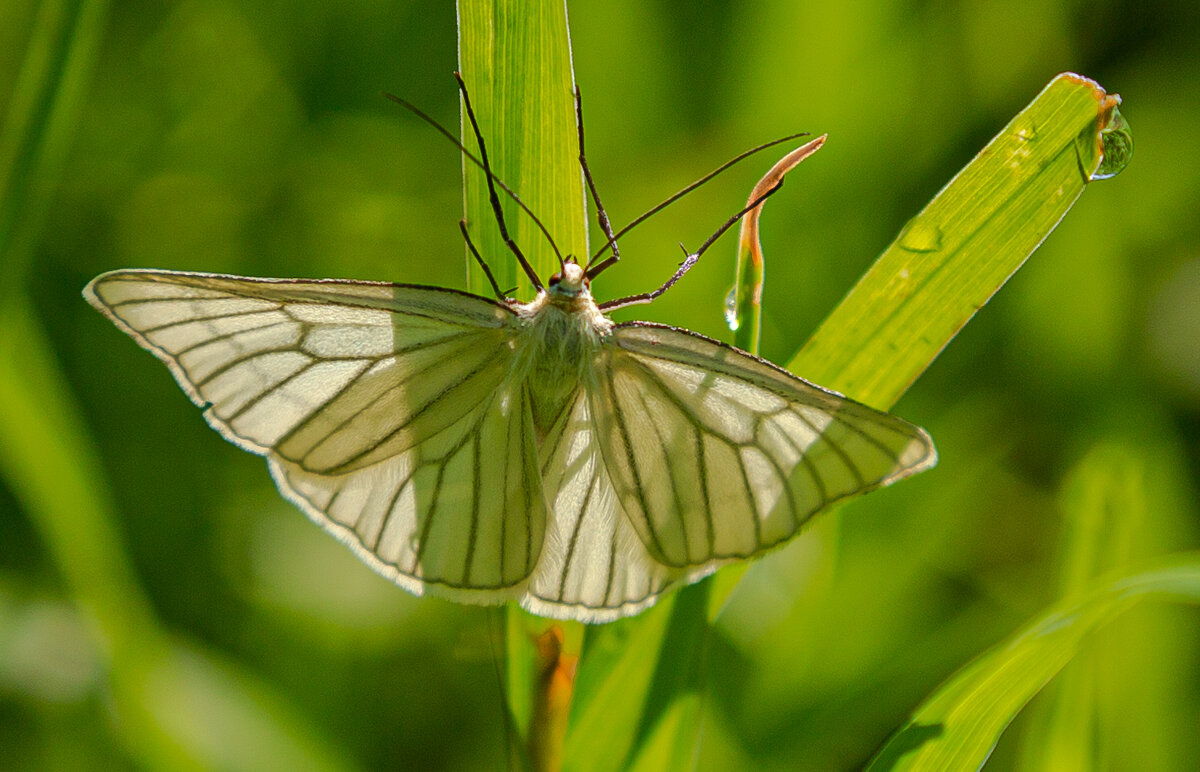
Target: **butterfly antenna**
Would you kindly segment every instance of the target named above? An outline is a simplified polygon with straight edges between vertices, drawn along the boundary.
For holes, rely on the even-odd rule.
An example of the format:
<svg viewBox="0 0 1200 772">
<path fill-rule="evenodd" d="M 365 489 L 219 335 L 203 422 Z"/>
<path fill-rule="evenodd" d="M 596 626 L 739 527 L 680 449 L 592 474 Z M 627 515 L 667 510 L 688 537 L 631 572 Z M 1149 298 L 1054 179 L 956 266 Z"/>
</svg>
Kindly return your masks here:
<svg viewBox="0 0 1200 772">
<path fill-rule="evenodd" d="M 383 96 L 404 108 L 431 126 L 452 143 L 468 160 L 479 168 L 489 172 L 490 177 L 510 199 L 514 201 L 536 225 L 543 235 L 561 263 L 563 258 L 556 243 L 546 227 L 540 219 L 504 181 L 486 169 L 481 161 L 462 144 L 456 136 L 445 128 L 430 116 L 414 105 L 400 97 L 388 92 L 383 92 Z"/>
<path fill-rule="evenodd" d="M 454 76 L 459 86 L 465 108 L 479 147 L 481 161 L 487 181 L 490 201 L 503 240 L 515 257 L 537 291 L 541 292 L 544 288 L 540 279 L 520 249 L 509 235 L 494 181 L 484 139 L 478 125 L 464 80 L 459 72 L 455 72 Z"/>
<path fill-rule="evenodd" d="M 591 265 L 608 250 L 613 247 L 613 255 L 594 265 L 587 272 L 588 279 L 592 280 L 604 270 L 620 260 L 615 248 L 616 240 L 644 221 L 741 161 L 770 147 L 808 135 L 808 132 L 801 132 L 776 139 L 745 151 L 680 190 L 641 215 L 609 237 L 607 242 L 593 255 L 589 265 Z"/>
<path fill-rule="evenodd" d="M 596 206 L 598 221 L 607 240 L 606 244 L 611 246 L 614 262 L 620 259 L 619 250 L 609 217 L 598 195 L 597 189 L 586 158 L 584 132 L 584 125 L 581 90 L 576 85 L 575 92 L 575 100 L 578 136 L 579 162 L 592 199 Z M 584 266 L 586 274 L 588 266 Z"/>
<path fill-rule="evenodd" d="M 478 251 L 469 235 L 467 224 L 465 219 L 460 219 L 459 224 L 460 230 L 472 256 L 483 271 L 495 294 L 498 300 L 506 302 L 509 298 L 508 294 L 501 291 L 488 265 L 483 259 Z"/>
<path fill-rule="evenodd" d="M 648 303 L 666 292 L 692 268 L 707 249 L 730 228 L 737 223 L 749 212 L 759 206 L 782 187 L 783 179 L 760 196 L 752 200 L 749 204 L 728 220 L 701 245 L 695 252 L 688 254 L 675 273 L 658 288 L 652 291 L 609 301 L 599 304 L 599 310 L 607 311 L 630 305 Z"/>
</svg>

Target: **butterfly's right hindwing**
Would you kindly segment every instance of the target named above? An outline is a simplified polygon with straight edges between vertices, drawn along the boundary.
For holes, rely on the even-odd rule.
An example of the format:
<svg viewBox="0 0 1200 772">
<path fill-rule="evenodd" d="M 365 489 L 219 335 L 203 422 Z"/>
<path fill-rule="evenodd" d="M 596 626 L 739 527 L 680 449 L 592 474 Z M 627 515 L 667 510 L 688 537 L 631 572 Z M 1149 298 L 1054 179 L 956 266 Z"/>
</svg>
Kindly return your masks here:
<svg viewBox="0 0 1200 772">
<path fill-rule="evenodd" d="M 551 430 L 542 446 L 544 488 L 552 514 L 545 549 L 522 604 L 535 614 L 593 622 L 613 620 L 649 606 L 685 573 L 662 564 L 651 556 L 621 508 L 598 443 L 590 399 L 582 392 Z"/>
<path fill-rule="evenodd" d="M 418 595 L 428 583 L 442 596 L 477 602 L 496 602 L 516 595 L 540 557 L 547 522 L 527 393 L 516 384 L 504 384 L 482 401 L 461 413 L 457 420 L 435 436 L 380 463 L 338 477 L 309 472 L 294 463 L 271 456 L 271 472 L 286 495 L 346 543 L 376 570 Z"/>
</svg>

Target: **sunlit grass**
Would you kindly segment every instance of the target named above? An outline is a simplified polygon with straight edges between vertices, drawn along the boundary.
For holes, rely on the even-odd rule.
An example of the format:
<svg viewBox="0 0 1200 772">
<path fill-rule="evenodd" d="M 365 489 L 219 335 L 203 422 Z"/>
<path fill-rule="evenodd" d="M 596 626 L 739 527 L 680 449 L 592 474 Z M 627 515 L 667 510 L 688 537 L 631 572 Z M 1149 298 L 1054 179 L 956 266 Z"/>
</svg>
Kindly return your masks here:
<svg viewBox="0 0 1200 772">
<path fill-rule="evenodd" d="M 1031 769 L 1046 761 L 1189 769 L 1195 762 L 1195 612 L 1151 603 L 1117 616 L 1131 597 L 1193 600 L 1196 501 L 1194 395 L 1184 299 L 1195 296 L 1192 195 L 1195 66 L 1147 28 L 1117 24 L 1133 5 L 1113 5 L 1081 27 L 1049 10 L 997 17 L 987 10 L 822 8 L 780 0 L 742 9 L 657 10 L 632 2 L 577 8 L 575 62 L 589 105 L 589 143 L 606 203 L 628 216 L 748 145 L 801 128 L 832 132 L 829 146 L 800 169 L 763 215 L 768 278 L 763 344 L 797 373 L 883 407 L 895 400 L 1024 256 L 987 243 L 988 264 L 961 250 L 932 265 L 951 234 L 910 226 L 876 269 L 865 268 L 889 237 L 1054 74 L 1077 65 L 1123 96 L 1143 154 L 1116 180 L 1093 187 L 1040 252 L 906 397 L 898 412 L 929 426 L 944 455 L 941 469 L 819 523 L 798 545 L 761 562 L 731 596 L 736 570 L 671 597 L 648 615 L 568 636 L 567 651 L 582 654 L 564 751 L 569 768 L 686 767 L 698 742 L 701 768 L 842 768 L 864 764 L 907 717 L 933 730 L 903 733 L 880 759 L 909 765 L 954 750 L 977 761 L 1015 714 L 990 763 Z M 505 739 L 488 612 L 407 596 L 409 614 L 374 619 L 369 601 L 311 629 L 329 595 L 271 605 L 252 555 L 270 551 L 272 580 L 298 589 L 336 582 L 347 566 L 325 569 L 334 545 L 275 499 L 265 471 L 220 443 L 178 393 L 84 307 L 77 290 L 94 272 L 128 265 L 462 284 L 458 163 L 454 151 L 377 96 L 394 90 L 453 124 L 453 12 L 425 20 L 351 4 L 131 6 L 17 2 L 4 10 L 3 96 L 0 352 L 0 656 L 0 766 L 260 766 L 359 768 L 501 764 L 513 748 Z M 692 246 L 741 204 L 767 159 L 655 218 L 602 289 L 606 293 L 657 285 L 682 239 Z M 721 298 L 731 279 L 732 236 L 649 314 L 719 334 Z M 37 639 L 26 625 L 44 600 L 72 613 L 81 645 L 52 652 L 20 681 L 11 642 Z M 505 680 L 519 726 L 533 713 L 531 621 L 514 612 Z M 525 157 L 511 182 L 524 196 L 583 198 L 572 161 Z M 569 93 L 534 131 L 525 99 L 506 139 L 519 154 L 547 131 L 570 150 Z M 27 679 L 74 651 L 99 669 L 66 698 Z M 1030 241 L 1054 215 L 1028 209 L 988 220 Z M 924 297 L 897 296 L 904 270 L 956 279 Z M 495 238 L 477 181 L 466 205 L 478 243 Z M 291 515 L 306 550 L 271 540 L 271 523 Z M 1023 206 L 1069 201 L 1046 178 L 1030 187 Z M 574 213 L 551 229 L 562 244 L 581 240 Z M 1057 142 L 1045 117 L 1023 141 Z M 541 236 L 521 230 L 518 242 L 545 259 Z M 998 695 L 1004 709 L 975 704 L 963 694 Z M 988 727 L 962 743 L 962 717 Z M 517 276 L 499 243 L 483 250 Z M 1035 687 L 1078 651 L 1040 698 Z M 858 326 L 886 307 L 893 325 Z M 810 343 L 808 324 L 838 308 Z M 837 299 L 865 272 L 864 284 L 840 305 Z M 1157 335 L 1159 360 L 1142 349 Z"/>
</svg>

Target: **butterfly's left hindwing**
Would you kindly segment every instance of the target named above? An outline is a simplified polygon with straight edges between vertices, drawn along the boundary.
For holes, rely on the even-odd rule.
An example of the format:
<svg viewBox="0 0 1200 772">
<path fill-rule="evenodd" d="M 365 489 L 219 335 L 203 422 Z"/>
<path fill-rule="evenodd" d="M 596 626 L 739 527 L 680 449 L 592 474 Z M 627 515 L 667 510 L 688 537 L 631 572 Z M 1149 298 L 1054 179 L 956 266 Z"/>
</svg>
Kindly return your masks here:
<svg viewBox="0 0 1200 772">
<path fill-rule="evenodd" d="M 101 275 L 84 290 L 88 300 L 165 363 L 194 402 L 203 407 L 209 423 L 236 445 L 268 457 L 276 482 L 309 516 L 349 544 L 376 569 L 419 595 L 429 586 L 463 600 L 494 603 L 515 592 L 539 559 L 546 519 L 528 392 L 508 377 L 519 323 L 510 309 L 485 299 L 451 290 L 367 282 L 280 280 L 176 272 L 127 270 Z"/>
</svg>

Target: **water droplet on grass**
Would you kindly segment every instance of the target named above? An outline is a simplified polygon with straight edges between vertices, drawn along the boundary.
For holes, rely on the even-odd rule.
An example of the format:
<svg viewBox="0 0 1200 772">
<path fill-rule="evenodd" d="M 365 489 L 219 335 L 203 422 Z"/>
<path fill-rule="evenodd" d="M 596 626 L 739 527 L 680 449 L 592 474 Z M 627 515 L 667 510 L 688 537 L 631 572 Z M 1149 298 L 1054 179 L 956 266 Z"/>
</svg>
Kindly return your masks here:
<svg viewBox="0 0 1200 772">
<path fill-rule="evenodd" d="M 1114 107 L 1107 127 L 1100 132 L 1100 139 L 1103 150 L 1101 162 L 1090 178 L 1092 181 L 1111 178 L 1121 172 L 1129 162 L 1133 151 L 1133 144 L 1131 128 L 1118 109 Z"/>
<path fill-rule="evenodd" d="M 738 306 L 736 293 L 737 293 L 736 285 L 728 291 L 724 301 L 724 316 L 727 324 L 731 331 L 735 332 L 741 327 L 740 312 Z"/>
<path fill-rule="evenodd" d="M 905 225 L 899 237 L 899 246 L 907 251 L 921 253 L 935 252 L 941 248 L 943 235 L 941 229 L 932 223 L 922 221 L 918 218 L 914 218 Z"/>
</svg>

